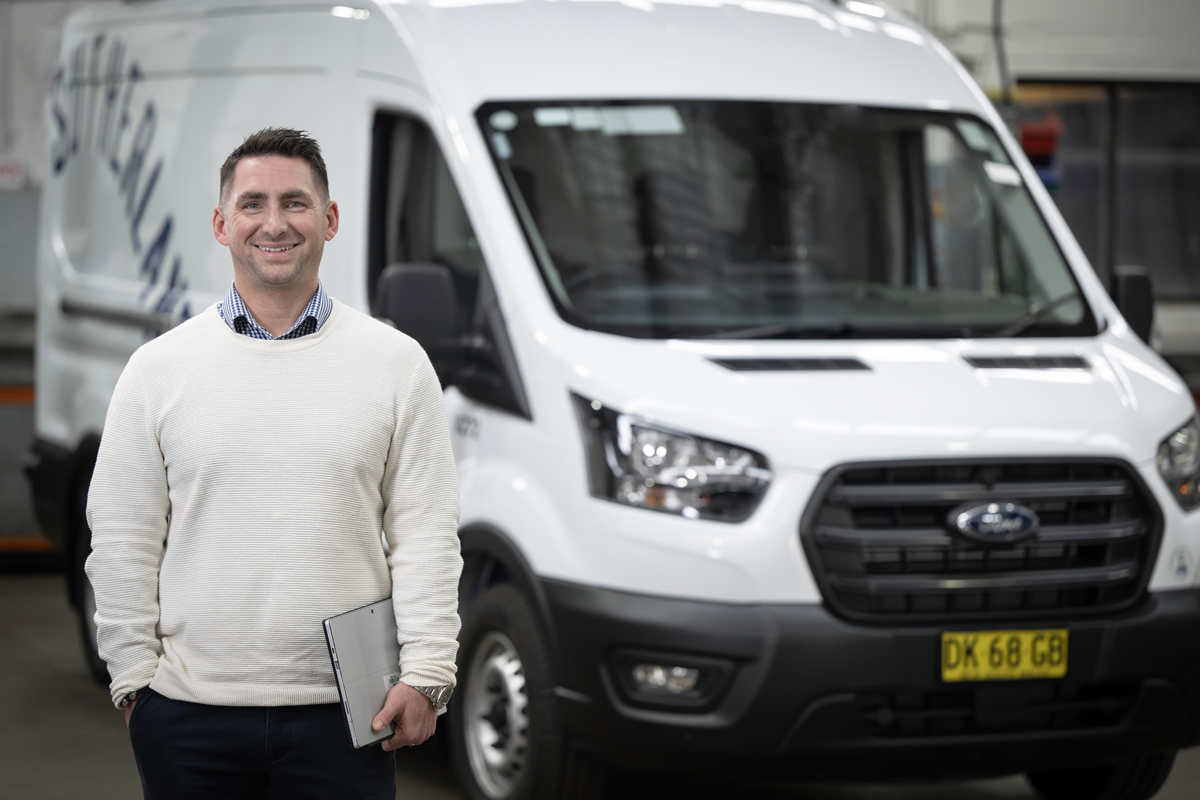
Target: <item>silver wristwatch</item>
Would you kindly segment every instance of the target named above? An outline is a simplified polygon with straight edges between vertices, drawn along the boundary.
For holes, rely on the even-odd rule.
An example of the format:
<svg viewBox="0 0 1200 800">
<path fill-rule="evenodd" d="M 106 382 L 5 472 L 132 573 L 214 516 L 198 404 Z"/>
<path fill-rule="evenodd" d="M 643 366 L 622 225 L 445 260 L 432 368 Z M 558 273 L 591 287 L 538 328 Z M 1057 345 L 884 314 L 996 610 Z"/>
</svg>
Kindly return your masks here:
<svg viewBox="0 0 1200 800">
<path fill-rule="evenodd" d="M 128 707 L 132 703 L 136 701 L 141 694 L 145 691 L 145 687 L 128 693 L 117 702 L 117 707 L 123 709 Z"/>
<path fill-rule="evenodd" d="M 429 699 L 435 710 L 440 712 L 447 704 L 453 693 L 453 687 L 446 685 L 438 686 L 413 686 L 412 688 L 425 696 Z"/>
</svg>

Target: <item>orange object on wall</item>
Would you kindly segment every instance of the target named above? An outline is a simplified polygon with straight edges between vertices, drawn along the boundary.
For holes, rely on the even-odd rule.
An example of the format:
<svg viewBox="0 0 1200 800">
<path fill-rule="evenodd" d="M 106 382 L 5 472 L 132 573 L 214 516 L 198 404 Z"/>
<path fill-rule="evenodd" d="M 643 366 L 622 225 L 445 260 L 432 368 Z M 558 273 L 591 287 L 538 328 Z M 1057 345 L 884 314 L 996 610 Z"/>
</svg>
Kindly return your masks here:
<svg viewBox="0 0 1200 800">
<path fill-rule="evenodd" d="M 0 404 L 31 405 L 34 400 L 34 387 L 30 386 L 0 386 Z"/>
</svg>

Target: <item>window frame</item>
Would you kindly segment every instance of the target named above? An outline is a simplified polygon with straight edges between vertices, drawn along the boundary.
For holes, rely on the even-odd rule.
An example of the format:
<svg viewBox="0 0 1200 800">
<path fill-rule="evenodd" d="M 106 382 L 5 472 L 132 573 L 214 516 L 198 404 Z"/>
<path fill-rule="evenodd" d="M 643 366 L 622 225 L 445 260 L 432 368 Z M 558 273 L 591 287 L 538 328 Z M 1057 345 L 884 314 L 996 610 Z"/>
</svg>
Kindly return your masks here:
<svg viewBox="0 0 1200 800">
<path fill-rule="evenodd" d="M 411 194 L 406 190 L 403 202 L 395 211 L 398 218 L 389 222 L 387 205 L 391 163 L 391 135 L 395 122 L 402 120 L 414 125 L 418 133 L 408 157 L 414 162 L 421 161 L 421 176 L 406 169 L 405 180 L 408 187 L 418 185 L 423 209 L 419 250 L 407 263 L 441 264 L 452 270 L 456 268 L 434 258 L 436 199 L 434 195 L 438 157 L 444 163 L 450 182 L 480 251 L 480 262 L 470 319 L 460 319 L 458 325 L 461 362 L 445 375 L 439 374 L 444 389 L 453 386 L 470 399 L 530 420 L 532 416 L 518 365 L 500 306 L 487 257 L 474 220 L 447 156 L 448 150 L 442 146 L 432 125 L 413 111 L 380 106 L 373 111 L 369 165 L 368 200 L 368 242 L 365 275 L 368 300 L 373 314 L 377 314 L 376 297 L 379 277 L 387 266 L 387 226 L 405 218 Z"/>
</svg>

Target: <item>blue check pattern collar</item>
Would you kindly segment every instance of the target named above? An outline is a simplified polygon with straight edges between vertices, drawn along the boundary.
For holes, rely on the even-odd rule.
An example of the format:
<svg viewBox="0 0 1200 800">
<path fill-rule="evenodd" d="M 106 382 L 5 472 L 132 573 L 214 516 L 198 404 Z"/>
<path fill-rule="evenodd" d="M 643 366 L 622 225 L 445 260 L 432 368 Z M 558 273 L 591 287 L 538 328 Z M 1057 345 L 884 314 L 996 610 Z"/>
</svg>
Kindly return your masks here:
<svg viewBox="0 0 1200 800">
<path fill-rule="evenodd" d="M 292 339 L 318 332 L 330 315 L 332 310 L 332 302 L 319 280 L 317 290 L 304 310 L 290 329 L 278 337 L 273 336 L 256 322 L 244 303 L 232 282 L 224 301 L 218 304 L 218 311 L 223 321 L 236 333 L 259 339 L 272 340 Z"/>
</svg>

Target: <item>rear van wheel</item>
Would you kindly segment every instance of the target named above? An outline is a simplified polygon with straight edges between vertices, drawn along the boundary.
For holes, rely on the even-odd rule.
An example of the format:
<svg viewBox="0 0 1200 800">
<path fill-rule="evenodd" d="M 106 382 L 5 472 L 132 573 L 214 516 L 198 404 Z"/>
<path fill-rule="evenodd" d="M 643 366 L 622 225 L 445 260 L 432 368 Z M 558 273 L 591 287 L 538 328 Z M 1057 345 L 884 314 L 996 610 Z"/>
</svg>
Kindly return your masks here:
<svg viewBox="0 0 1200 800">
<path fill-rule="evenodd" d="M 1158 793 L 1169 776 L 1175 757 L 1175 752 L 1139 754 L 1127 757 L 1109 766 L 1080 769 L 1059 770 L 1031 773 L 1026 777 L 1045 800 L 1148 800 Z"/>
<path fill-rule="evenodd" d="M 464 615 L 459 664 L 459 685 L 452 703 L 451 748 L 454 768 L 467 797 L 474 800 L 590 800 L 603 795 L 604 774 L 572 749 L 561 729 L 547 644 L 528 601 L 509 583 L 487 589 L 472 601 Z"/>
<path fill-rule="evenodd" d="M 86 665 L 91 676 L 100 685 L 107 686 L 110 682 L 107 665 L 99 655 L 95 620 L 96 604 L 94 590 L 85 571 L 85 564 L 91 553 L 91 532 L 86 520 L 87 486 L 76 497 L 78 526 L 71 562 L 67 567 L 72 571 L 71 581 L 77 593 L 77 607 L 80 617 L 80 634 Z"/>
</svg>

